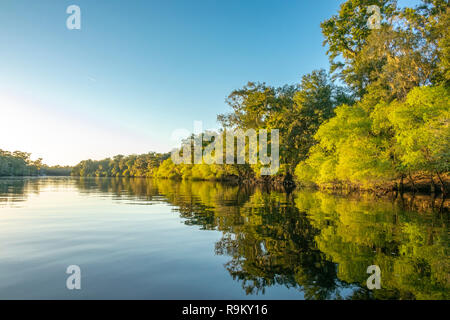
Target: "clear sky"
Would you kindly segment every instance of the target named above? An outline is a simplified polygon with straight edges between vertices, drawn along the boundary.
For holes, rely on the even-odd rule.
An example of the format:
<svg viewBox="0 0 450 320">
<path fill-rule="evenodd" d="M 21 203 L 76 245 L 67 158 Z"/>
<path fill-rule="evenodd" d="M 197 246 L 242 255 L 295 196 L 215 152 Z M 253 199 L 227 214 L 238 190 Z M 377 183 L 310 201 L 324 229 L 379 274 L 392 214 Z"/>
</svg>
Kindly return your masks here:
<svg viewBox="0 0 450 320">
<path fill-rule="evenodd" d="M 194 120 L 203 121 L 204 129 L 217 128 L 216 114 L 230 111 L 223 100 L 233 89 L 241 87 L 249 81 L 259 81 L 274 85 L 292 84 L 299 81 L 302 75 L 316 69 L 329 68 L 320 28 L 320 22 L 336 13 L 342 1 L 334 0 L 219 0 L 164 1 L 124 0 L 0 0 L 0 148 L 11 151 L 18 150 L 32 152 L 33 158 L 42 157 L 47 164 L 73 165 L 84 159 L 100 159 L 118 154 L 145 153 L 150 151 L 167 152 L 174 146 L 171 137 L 173 130 L 183 128 L 192 131 Z M 67 30 L 66 25 L 66 8 L 73 3 L 81 7 L 81 30 Z"/>
</svg>

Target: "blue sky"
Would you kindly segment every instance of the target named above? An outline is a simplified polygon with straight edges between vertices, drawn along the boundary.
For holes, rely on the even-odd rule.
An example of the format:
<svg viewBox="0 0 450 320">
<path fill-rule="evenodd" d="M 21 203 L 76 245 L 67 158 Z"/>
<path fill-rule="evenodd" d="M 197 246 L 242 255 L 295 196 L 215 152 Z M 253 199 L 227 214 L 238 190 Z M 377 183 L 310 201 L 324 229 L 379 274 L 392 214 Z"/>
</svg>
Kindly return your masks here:
<svg viewBox="0 0 450 320">
<path fill-rule="evenodd" d="M 259 81 L 274 85 L 292 84 L 299 81 L 302 75 L 316 69 L 329 67 L 319 23 L 336 13 L 342 1 L 334 0 L 301 1 L 251 0 L 140 1 L 134 0 L 38 0 L 1 0 L 0 7 L 0 112 L 2 119 L 0 127 L 0 149 L 33 152 L 33 158 L 42 157 L 47 164 L 75 164 L 84 158 L 99 159 L 119 154 L 144 153 L 150 151 L 167 152 L 173 147 L 172 131 L 182 128 L 193 130 L 193 121 L 202 121 L 204 129 L 217 128 L 216 114 L 230 111 L 223 100 L 233 89 L 241 87 L 248 81 Z M 74 3 L 81 8 L 81 30 L 67 30 L 66 25 L 66 8 Z"/>
</svg>

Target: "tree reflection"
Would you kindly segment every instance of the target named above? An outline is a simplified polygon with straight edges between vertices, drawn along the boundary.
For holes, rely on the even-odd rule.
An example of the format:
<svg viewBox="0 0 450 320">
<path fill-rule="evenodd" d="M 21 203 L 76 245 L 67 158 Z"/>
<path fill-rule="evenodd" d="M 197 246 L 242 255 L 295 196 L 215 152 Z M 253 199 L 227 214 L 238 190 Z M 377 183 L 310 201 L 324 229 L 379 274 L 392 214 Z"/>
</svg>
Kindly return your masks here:
<svg viewBox="0 0 450 320">
<path fill-rule="evenodd" d="M 257 190 L 245 205 L 241 208 L 240 213 L 242 223 L 233 226 L 229 232 L 224 233 L 223 239 L 216 244 L 216 253 L 229 255 L 231 259 L 225 266 L 235 280 L 242 281 L 242 285 L 247 294 L 265 293 L 265 288 L 274 285 L 283 285 L 287 287 L 301 289 L 305 293 L 305 298 L 314 299 L 324 299 L 331 298 L 337 291 L 339 284 L 336 277 L 336 269 L 334 264 L 325 260 L 325 256 L 314 247 L 314 237 L 319 233 L 310 224 L 305 214 L 300 212 L 283 194 L 275 193 L 263 193 Z"/>
<path fill-rule="evenodd" d="M 75 186 L 81 194 L 105 194 L 117 200 L 149 205 L 161 202 L 172 204 L 173 211 L 178 213 L 186 225 L 199 227 L 204 230 L 216 230 L 222 234 L 214 249 L 216 254 L 229 257 L 224 266 L 234 280 L 239 282 L 247 294 L 265 294 L 267 287 L 282 286 L 303 292 L 305 299 L 449 299 L 448 223 L 449 201 L 425 196 L 408 196 L 393 198 L 375 198 L 370 195 L 337 195 L 316 191 L 301 190 L 289 194 L 282 191 L 209 182 L 202 182 L 142 179 L 136 178 L 72 178 L 65 179 L 0 180 L 0 201 L 21 200 L 30 193 L 39 193 L 41 186 L 68 184 Z M 369 291 L 366 286 L 367 268 L 371 265 L 378 265 L 381 269 L 381 290 Z"/>
<path fill-rule="evenodd" d="M 364 287 L 367 278 L 366 269 L 369 265 L 378 265 L 382 271 L 382 289 L 373 291 L 374 298 L 419 299 L 448 299 L 449 285 L 448 240 L 448 210 L 442 211 L 444 207 L 440 206 L 438 211 L 429 210 L 429 198 L 410 199 L 409 206 L 405 206 L 405 199 L 399 199 L 393 202 L 380 200 L 375 201 L 369 197 L 345 198 L 317 192 L 315 193 L 299 193 L 296 202 L 298 208 L 307 212 L 312 225 L 321 231 L 315 238 L 318 249 L 327 255 L 327 258 L 338 265 L 338 278 L 347 283 L 353 283 Z"/>
</svg>

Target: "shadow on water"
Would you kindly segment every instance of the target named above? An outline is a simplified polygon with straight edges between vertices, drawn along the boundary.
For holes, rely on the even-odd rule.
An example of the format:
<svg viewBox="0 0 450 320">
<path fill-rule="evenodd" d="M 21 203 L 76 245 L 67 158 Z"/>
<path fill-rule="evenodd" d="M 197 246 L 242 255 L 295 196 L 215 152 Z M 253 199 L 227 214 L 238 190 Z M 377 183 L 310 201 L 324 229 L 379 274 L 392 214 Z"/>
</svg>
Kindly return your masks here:
<svg viewBox="0 0 450 320">
<path fill-rule="evenodd" d="M 228 261 L 224 266 L 234 280 L 239 282 L 247 294 L 264 294 L 267 288 L 276 285 L 302 291 L 307 299 L 448 299 L 450 283 L 448 249 L 449 200 L 423 195 L 406 195 L 395 198 L 375 198 L 367 194 L 339 195 L 309 190 L 297 190 L 291 193 L 210 182 L 197 182 L 161 180 L 116 178 L 52 178 L 46 179 L 0 179 L 0 206 L 22 201 L 31 193 L 38 193 L 43 186 L 70 186 L 76 188 L 80 194 L 108 196 L 115 200 L 134 204 L 149 205 L 159 202 L 169 203 L 188 226 L 197 226 L 203 230 L 215 230 L 221 233 L 221 239 L 215 243 L 215 254 L 228 257 Z M 366 288 L 367 268 L 371 265 L 378 265 L 382 272 L 382 289 L 371 291 Z"/>
</svg>

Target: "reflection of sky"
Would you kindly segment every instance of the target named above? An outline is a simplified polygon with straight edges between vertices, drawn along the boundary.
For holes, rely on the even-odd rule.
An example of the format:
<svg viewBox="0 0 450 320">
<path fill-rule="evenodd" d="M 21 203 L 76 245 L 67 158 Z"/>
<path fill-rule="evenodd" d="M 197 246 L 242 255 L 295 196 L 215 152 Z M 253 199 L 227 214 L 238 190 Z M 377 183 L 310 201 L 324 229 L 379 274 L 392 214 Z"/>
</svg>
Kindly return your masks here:
<svg viewBox="0 0 450 320">
<path fill-rule="evenodd" d="M 85 158 L 99 159 L 117 154 L 143 153 L 150 151 L 169 151 L 171 132 L 178 128 L 192 129 L 194 119 L 204 121 L 204 129 L 217 127 L 216 114 L 228 111 L 223 99 L 233 90 L 250 81 L 263 81 L 276 85 L 299 82 L 301 75 L 318 68 L 327 68 L 328 64 L 319 24 L 337 11 L 340 0 L 316 1 L 180 1 L 75 1 L 81 8 L 82 30 L 66 30 L 66 8 L 74 1 L 42 1 L 8 0 L 0 3 L 0 110 L 1 114 L 0 137 L 0 148 L 12 151 L 17 150 L 32 152 L 33 158 L 42 157 L 49 164 L 74 164 Z"/>
<path fill-rule="evenodd" d="M 115 195 L 93 189 L 83 190 L 75 187 L 75 180 L 60 179 L 33 180 L 25 185 L 26 201 L 18 208 L 7 206 L 0 211 L 0 271 L 0 299 L 81 299 L 231 299 L 235 298 L 274 299 L 286 298 L 297 299 L 303 298 L 302 292 L 281 286 L 268 287 L 265 295 L 247 296 L 238 281 L 233 281 L 224 265 L 230 257 L 214 255 L 214 245 L 221 237 L 221 233 L 216 231 L 209 232 L 185 225 L 169 204 L 157 201 L 151 206 L 130 204 L 127 195 L 120 202 Z M 68 291 L 65 286 L 68 275 L 64 272 L 69 265 L 78 265 L 81 269 L 81 291 Z"/>
</svg>

